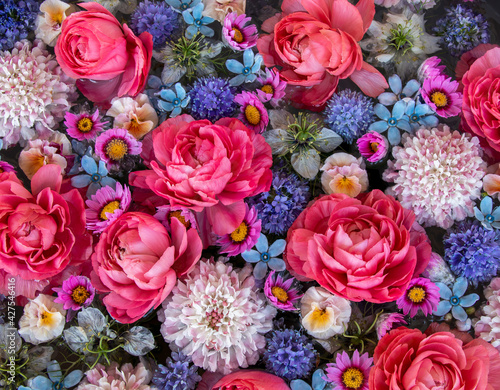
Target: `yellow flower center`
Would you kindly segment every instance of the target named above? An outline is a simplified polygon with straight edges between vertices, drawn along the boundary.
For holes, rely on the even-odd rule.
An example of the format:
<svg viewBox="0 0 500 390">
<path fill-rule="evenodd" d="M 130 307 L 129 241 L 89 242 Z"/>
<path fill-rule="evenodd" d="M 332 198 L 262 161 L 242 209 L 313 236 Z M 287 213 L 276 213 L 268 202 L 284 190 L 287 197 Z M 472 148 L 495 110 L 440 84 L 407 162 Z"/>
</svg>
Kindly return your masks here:
<svg viewBox="0 0 500 390">
<path fill-rule="evenodd" d="M 77 123 L 77 128 L 80 132 L 85 133 L 86 133 L 92 130 L 93 128 L 94 123 L 93 122 L 90 118 L 86 117 L 82 117 Z"/>
<path fill-rule="evenodd" d="M 414 303 L 420 303 L 425 300 L 426 294 L 426 293 L 424 289 L 420 287 L 412 287 L 407 293 L 407 295 L 408 299 L 412 301 Z"/>
<path fill-rule="evenodd" d="M 247 105 L 245 109 L 245 117 L 248 122 L 252 125 L 257 125 L 260 123 L 261 117 L 260 111 L 254 106 L 252 105 Z"/>
<path fill-rule="evenodd" d="M 379 143 L 377 142 L 371 142 L 370 145 L 370 149 L 373 151 L 371 152 L 376 152 L 378 151 Z"/>
<path fill-rule="evenodd" d="M 120 202 L 115 200 L 105 205 L 102 209 L 100 213 L 100 219 L 103 220 L 108 220 L 108 218 L 106 215 L 106 213 L 112 213 L 120 207 Z"/>
<path fill-rule="evenodd" d="M 59 25 L 63 24 L 62 23 L 63 17 L 63 12 L 58 12 L 52 16 L 52 18 L 53 22 Z"/>
<path fill-rule="evenodd" d="M 284 289 L 280 287 L 275 286 L 271 288 L 272 295 L 273 294 L 280 302 L 284 303 L 288 302 L 289 297 L 287 293 Z"/>
<path fill-rule="evenodd" d="M 342 373 L 342 381 L 345 386 L 350 389 L 358 389 L 363 385 L 364 381 L 364 375 L 362 371 L 360 369 L 352 367 L 350 367 Z"/>
<path fill-rule="evenodd" d="M 77 304 L 79 305 L 83 305 L 88 298 L 89 298 L 90 294 L 87 289 L 83 286 L 79 285 L 81 286 L 78 286 L 72 291 L 71 296 L 72 300 Z"/>
<path fill-rule="evenodd" d="M 238 43 L 239 43 L 243 42 L 244 38 L 243 35 L 239 29 L 233 27 L 232 30 L 234 33 L 233 39 Z"/>
<path fill-rule="evenodd" d="M 330 317 L 326 310 L 325 309 L 315 308 L 311 316 L 311 321 L 315 326 L 316 327 L 321 328 L 325 326 L 330 321 Z"/>
<path fill-rule="evenodd" d="M 172 218 L 177 218 L 188 230 L 191 226 L 191 222 L 190 221 L 186 221 L 185 217 L 181 215 L 181 211 L 179 210 L 175 210 L 177 211 L 171 211 L 168 216 L 169 220 L 171 221 Z"/>
<path fill-rule="evenodd" d="M 273 94 L 274 92 L 274 90 L 272 86 L 268 84 L 267 84 L 263 86 L 262 87 L 261 89 L 264 93 L 269 94 Z"/>
<path fill-rule="evenodd" d="M 230 236 L 233 242 L 241 242 L 245 240 L 248 234 L 248 227 L 246 223 L 242 222 L 238 227 L 238 228 L 231 233 Z"/>
<path fill-rule="evenodd" d="M 105 148 L 106 152 L 106 154 L 111 160 L 118 161 L 120 160 L 127 154 L 128 150 L 128 145 L 121 139 L 119 139 L 115 138 L 108 142 Z"/>
<path fill-rule="evenodd" d="M 432 102 L 436 105 L 436 107 L 440 108 L 444 107 L 448 104 L 448 100 L 445 94 L 441 92 L 437 91 L 433 93 L 432 93 L 430 98 Z"/>
<path fill-rule="evenodd" d="M 44 326 L 50 327 L 54 325 L 57 320 L 57 318 L 55 318 L 57 313 L 53 313 L 49 311 L 46 311 L 42 312 L 40 317 L 41 321 L 41 325 Z"/>
</svg>

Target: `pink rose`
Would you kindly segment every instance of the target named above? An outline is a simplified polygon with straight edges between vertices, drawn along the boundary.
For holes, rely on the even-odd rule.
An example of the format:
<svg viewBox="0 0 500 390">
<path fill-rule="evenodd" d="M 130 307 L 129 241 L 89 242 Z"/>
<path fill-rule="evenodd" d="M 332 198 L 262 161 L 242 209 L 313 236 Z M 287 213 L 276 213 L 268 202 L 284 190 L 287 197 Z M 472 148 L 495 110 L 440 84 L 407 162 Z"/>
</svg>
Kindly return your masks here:
<svg viewBox="0 0 500 390">
<path fill-rule="evenodd" d="M 167 297 L 175 285 L 178 277 L 189 272 L 200 258 L 202 248 L 201 241 L 195 229 L 188 229 L 176 218 L 171 219 L 171 236 L 161 223 L 150 215 L 139 212 L 127 212 L 107 227 L 102 233 L 92 258 L 94 271 L 91 275 L 93 286 L 102 293 L 110 293 L 102 300 L 111 316 L 122 323 L 132 323 L 139 319 L 151 309 L 159 306 Z"/>
<path fill-rule="evenodd" d="M 476 339 L 466 343 L 447 331 L 443 331 L 427 335 L 416 329 L 409 329 L 405 327 L 399 327 L 384 336 L 379 342 L 374 353 L 374 365 L 370 371 L 369 386 L 370 390 L 431 389 L 437 389 L 450 390 L 455 389 L 472 390 L 495 389 L 500 388 L 498 370 L 500 366 L 500 355 L 496 349 L 483 340 Z"/>
<path fill-rule="evenodd" d="M 319 111 L 335 91 L 339 80 L 349 78 L 360 87 L 365 94 L 374 97 L 383 92 L 388 86 L 384 77 L 373 67 L 363 61 L 361 49 L 358 43 L 372 22 L 375 11 L 374 0 L 360 0 L 355 7 L 347 0 L 284 0 L 282 6 L 283 13 L 266 20 L 262 26 L 263 30 L 271 34 L 260 37 L 257 46 L 267 67 L 277 66 L 281 67 L 280 76 L 290 86 L 299 86 L 288 89 L 292 98 L 298 105 Z"/>
<path fill-rule="evenodd" d="M 266 390 L 270 389 L 275 390 L 290 390 L 290 389 L 284 380 L 272 374 L 263 371 L 255 370 L 239 370 L 223 377 L 212 388 L 212 390 Z"/>
<path fill-rule="evenodd" d="M 77 80 L 77 86 L 84 95 L 91 101 L 109 106 L 109 102 L 113 97 L 127 95 L 134 96 L 143 90 L 150 69 L 153 45 L 151 33 L 145 32 L 136 37 L 126 24 L 122 26 L 114 16 L 100 4 L 94 3 L 82 3 L 79 5 L 87 10 L 71 14 L 63 22 L 55 50 L 57 60 L 64 72 L 69 76 Z"/>
<path fill-rule="evenodd" d="M 130 173 L 130 183 L 141 188 L 149 188 L 158 195 L 167 199 L 171 206 L 182 206 L 198 212 L 204 211 L 216 234 L 221 235 L 233 232 L 242 222 L 245 214 L 245 206 L 243 199 L 269 190 L 272 178 L 271 170 L 272 160 L 271 148 L 260 134 L 256 134 L 237 119 L 223 118 L 213 124 L 206 120 L 195 121 L 190 115 L 182 115 L 163 122 L 153 133 L 151 138 L 146 137 L 144 149 L 148 152 L 143 157 L 151 170 Z"/>
<path fill-rule="evenodd" d="M 430 258 L 431 248 L 424 231 L 414 226 L 415 216 L 412 211 L 404 209 L 400 203 L 377 189 L 353 199 L 344 194 L 334 194 L 318 198 L 301 213 L 288 232 L 286 254 L 287 269 L 291 270 L 300 280 L 315 280 L 322 286 L 335 294 L 353 301 L 365 300 L 370 302 L 379 303 L 394 301 L 404 293 L 411 279 L 424 270 Z"/>
<path fill-rule="evenodd" d="M 27 280 L 38 280 L 50 278 L 62 272 L 67 266 L 81 263 L 89 257 L 91 252 L 91 238 L 85 229 L 85 209 L 83 199 L 77 190 L 60 193 L 62 179 L 60 165 L 49 164 L 41 167 L 31 180 L 31 188 L 33 195 L 25 189 L 18 179 L 12 176 L 8 180 L 0 181 L 0 267 L 9 274 Z"/>
</svg>

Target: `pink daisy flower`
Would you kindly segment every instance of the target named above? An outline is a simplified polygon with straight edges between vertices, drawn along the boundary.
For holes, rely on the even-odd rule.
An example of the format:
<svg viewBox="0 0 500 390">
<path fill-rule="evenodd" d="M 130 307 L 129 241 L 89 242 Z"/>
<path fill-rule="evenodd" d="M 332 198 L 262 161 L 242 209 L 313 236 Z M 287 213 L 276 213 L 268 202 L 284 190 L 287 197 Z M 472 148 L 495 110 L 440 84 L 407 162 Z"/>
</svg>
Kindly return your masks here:
<svg viewBox="0 0 500 390">
<path fill-rule="evenodd" d="M 405 315 L 410 314 L 410 317 L 414 317 L 420 309 L 424 314 L 426 316 L 436 310 L 440 299 L 439 287 L 428 279 L 424 278 L 413 278 L 410 282 L 406 291 L 396 302 L 399 309 L 402 309 Z"/>
<path fill-rule="evenodd" d="M 222 31 L 223 36 L 230 46 L 234 49 L 242 51 L 257 45 L 258 33 L 256 26 L 252 24 L 246 25 L 252 20 L 244 14 L 238 15 L 238 12 L 232 12 L 227 15 L 224 20 Z"/>
<path fill-rule="evenodd" d="M 259 98 L 263 103 L 270 102 L 273 107 L 277 107 L 280 101 L 285 95 L 285 89 L 287 85 L 286 81 L 281 81 L 280 78 L 279 72 L 274 69 L 270 69 L 266 68 L 266 76 L 267 77 L 263 78 L 259 76 L 257 80 L 262 84 L 261 88 L 256 90 L 257 94 Z"/>
<path fill-rule="evenodd" d="M 418 70 L 418 79 L 421 81 L 428 78 L 433 78 L 441 75 L 445 75 L 445 71 L 446 67 L 445 65 L 438 65 L 441 63 L 441 59 L 435 56 L 426 59 L 421 65 Z"/>
<path fill-rule="evenodd" d="M 0 160 L 0 173 L 7 172 L 15 172 L 15 168 L 10 164 L 4 161 Z"/>
<path fill-rule="evenodd" d="M 194 228 L 198 228 L 196 220 L 195 215 L 192 210 L 179 206 L 163 205 L 158 207 L 154 217 L 158 220 L 165 226 L 169 233 L 171 232 L 171 222 L 172 218 L 177 218 L 187 229 Z"/>
<path fill-rule="evenodd" d="M 407 324 L 407 323 L 404 319 L 404 315 L 399 313 L 386 313 L 381 315 L 380 315 L 376 323 L 377 336 L 379 340 L 386 334 L 391 330 L 396 327 Z"/>
<path fill-rule="evenodd" d="M 271 271 L 265 282 L 264 292 L 271 304 L 279 309 L 287 311 L 298 310 L 293 304 L 300 299 L 304 295 L 299 293 L 298 289 L 293 286 L 296 280 L 296 279 L 292 277 L 285 279 L 282 275 L 282 273 L 276 273 L 276 271 Z"/>
<path fill-rule="evenodd" d="M 445 118 L 455 116 L 461 112 L 462 102 L 462 93 L 456 91 L 459 87 L 459 83 L 444 75 L 440 75 L 433 78 L 428 78 L 424 80 L 423 85 L 420 90 L 421 94 L 425 101 L 436 113 L 438 115 Z"/>
<path fill-rule="evenodd" d="M 68 112 L 65 115 L 65 119 L 64 123 L 67 128 L 67 134 L 76 139 L 81 141 L 85 140 L 94 139 L 97 135 L 97 134 L 103 130 L 103 126 L 109 122 L 101 122 L 98 109 L 97 108 L 92 115 L 85 111 L 78 114 L 75 114 Z"/>
<path fill-rule="evenodd" d="M 235 256 L 251 249 L 256 244 L 261 232 L 261 221 L 257 217 L 258 213 L 254 207 L 250 208 L 245 203 L 246 210 L 246 214 L 242 223 L 232 233 L 221 236 L 217 241 L 217 244 L 221 246 L 220 252 L 229 254 L 227 256 Z"/>
<path fill-rule="evenodd" d="M 106 131 L 97 137 L 95 144 L 95 152 L 103 161 L 116 168 L 121 161 L 128 156 L 133 155 L 139 155 L 142 150 L 142 144 L 138 141 L 125 129 L 116 128 L 118 129 L 111 129 Z"/>
<path fill-rule="evenodd" d="M 52 288 L 59 295 L 53 302 L 63 304 L 63 307 L 66 311 L 70 309 L 76 311 L 91 304 L 95 295 L 95 290 L 88 278 L 84 276 L 76 276 L 72 275 L 62 283 L 62 288 Z"/>
<path fill-rule="evenodd" d="M 109 186 L 102 187 L 88 200 L 85 201 L 88 208 L 86 212 L 87 229 L 100 234 L 109 225 L 129 209 L 131 201 L 131 193 L 129 188 L 125 185 L 123 186 L 117 182 L 115 190 Z"/>
<path fill-rule="evenodd" d="M 336 355 L 336 363 L 328 363 L 326 370 L 327 378 L 333 383 L 336 390 L 368 390 L 368 380 L 371 367 L 372 367 L 373 359 L 366 353 L 360 356 L 358 351 L 356 349 L 351 360 L 345 351 Z"/>
<path fill-rule="evenodd" d="M 269 116 L 263 104 L 255 94 L 244 91 L 234 98 L 234 101 L 240 105 L 241 114 L 237 117 L 244 122 L 247 126 L 258 134 L 264 132 L 269 122 Z"/>
<path fill-rule="evenodd" d="M 357 144 L 360 154 L 369 162 L 376 163 L 383 159 L 387 154 L 389 146 L 387 139 L 379 133 L 371 131 L 362 136 L 357 140 Z"/>
</svg>

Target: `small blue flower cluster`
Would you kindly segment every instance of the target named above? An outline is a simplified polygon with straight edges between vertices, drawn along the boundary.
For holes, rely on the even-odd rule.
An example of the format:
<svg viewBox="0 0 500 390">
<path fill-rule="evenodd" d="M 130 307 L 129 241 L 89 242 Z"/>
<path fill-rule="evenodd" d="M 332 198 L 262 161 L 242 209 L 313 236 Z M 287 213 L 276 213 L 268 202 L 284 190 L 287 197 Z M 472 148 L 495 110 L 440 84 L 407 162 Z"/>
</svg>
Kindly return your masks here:
<svg viewBox="0 0 500 390">
<path fill-rule="evenodd" d="M 192 116 L 196 119 L 207 119 L 213 122 L 224 117 L 231 117 L 238 104 L 234 103 L 235 92 L 235 88 L 230 86 L 229 82 L 226 79 L 213 77 L 205 77 L 197 80 L 188 94 L 191 100 L 190 110 Z"/>
<path fill-rule="evenodd" d="M 33 30 L 36 18 L 39 11 L 39 5 L 37 1 L 33 0 L 24 0 L 20 1 L 16 0 L 5 0 L 0 2 L 0 50 L 9 50 L 13 48 L 15 43 L 28 37 L 29 32 Z"/>
<path fill-rule="evenodd" d="M 166 361 L 166 366 L 159 364 L 153 375 L 152 382 L 159 390 L 193 390 L 201 379 L 201 378 L 197 373 L 197 367 L 193 365 L 189 366 L 191 362 L 190 358 L 180 353 L 173 352 L 170 359 L 169 357 Z"/>
</svg>

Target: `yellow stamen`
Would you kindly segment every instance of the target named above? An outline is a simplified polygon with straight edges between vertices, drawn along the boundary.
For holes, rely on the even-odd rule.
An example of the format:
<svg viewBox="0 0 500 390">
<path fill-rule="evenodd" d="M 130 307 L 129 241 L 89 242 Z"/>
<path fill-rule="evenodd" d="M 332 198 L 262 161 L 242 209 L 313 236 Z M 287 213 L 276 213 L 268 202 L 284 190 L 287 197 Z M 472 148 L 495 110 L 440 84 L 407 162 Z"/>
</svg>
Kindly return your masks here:
<svg viewBox="0 0 500 390">
<path fill-rule="evenodd" d="M 370 149 L 373 151 L 371 152 L 376 152 L 378 151 L 379 143 L 377 142 L 371 142 L 370 145 Z"/>
<path fill-rule="evenodd" d="M 233 39 L 238 43 L 239 43 L 243 42 L 244 38 L 244 37 L 240 30 L 236 28 L 233 27 L 232 30 L 234 32 Z"/>
<path fill-rule="evenodd" d="M 260 111 L 254 106 L 252 105 L 247 105 L 245 109 L 245 117 L 248 122 L 252 125 L 257 125 L 260 123 L 261 117 Z"/>
<path fill-rule="evenodd" d="M 105 205 L 102 209 L 100 213 L 100 219 L 103 220 L 108 220 L 108 218 L 106 215 L 106 213 L 112 213 L 120 207 L 120 202 L 115 200 Z"/>
<path fill-rule="evenodd" d="M 350 389 L 358 389 L 363 385 L 364 381 L 364 376 L 363 372 L 359 369 L 354 367 L 350 367 L 342 373 L 342 381 L 345 386 Z"/>
<path fill-rule="evenodd" d="M 273 94 L 274 92 L 274 90 L 272 86 L 268 84 L 267 84 L 263 86 L 262 87 L 261 89 L 264 93 L 269 94 Z"/>
<path fill-rule="evenodd" d="M 85 133 L 87 133 L 92 130 L 94 125 L 93 121 L 90 118 L 86 117 L 82 117 L 77 123 L 77 128 L 80 132 Z"/>
<path fill-rule="evenodd" d="M 419 303 L 423 302 L 426 296 L 426 293 L 424 289 L 420 287 L 412 287 L 407 293 L 407 297 L 414 303 Z"/>
<path fill-rule="evenodd" d="M 271 288 L 272 295 L 273 294 L 280 302 L 284 303 L 288 302 L 289 297 L 287 293 L 284 289 L 280 287 L 275 286 Z"/>
<path fill-rule="evenodd" d="M 123 140 L 115 138 L 110 141 L 106 144 L 105 151 L 106 149 L 106 154 L 111 160 L 118 161 L 120 160 L 127 155 L 128 149 L 128 145 Z"/>
<path fill-rule="evenodd" d="M 89 298 L 90 294 L 87 289 L 83 286 L 79 285 L 81 286 L 78 286 L 72 291 L 71 296 L 72 300 L 77 304 L 79 305 L 83 305 L 88 298 Z"/>
<path fill-rule="evenodd" d="M 63 24 L 62 23 L 63 17 L 63 13 L 61 12 L 55 13 L 52 17 L 53 22 L 59 25 Z"/>
<path fill-rule="evenodd" d="M 315 328 L 321 328 L 325 326 L 330 321 L 330 317 L 326 310 L 325 309 L 315 308 L 311 316 L 311 323 L 314 324 Z"/>
<path fill-rule="evenodd" d="M 432 102 L 437 106 L 435 107 L 441 108 L 447 106 L 448 102 L 448 100 L 445 94 L 439 91 L 435 91 L 437 92 L 432 93 L 430 98 Z"/>
<path fill-rule="evenodd" d="M 191 226 L 191 222 L 190 221 L 186 221 L 185 217 L 181 215 L 181 211 L 179 210 L 175 210 L 177 211 L 171 211 L 168 216 L 169 220 L 171 221 L 172 218 L 177 218 L 188 230 Z"/>
<path fill-rule="evenodd" d="M 241 242 L 245 240 L 248 234 L 248 227 L 246 223 L 242 222 L 238 227 L 238 228 L 231 233 L 230 236 L 233 242 Z"/>
<path fill-rule="evenodd" d="M 55 318 L 54 318 L 57 313 L 53 313 L 49 311 L 43 311 L 45 312 L 41 313 L 41 325 L 44 326 L 52 326 L 57 319 Z"/>
</svg>

